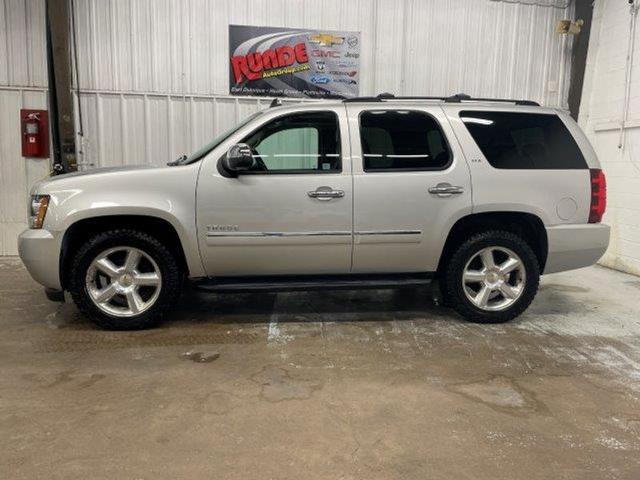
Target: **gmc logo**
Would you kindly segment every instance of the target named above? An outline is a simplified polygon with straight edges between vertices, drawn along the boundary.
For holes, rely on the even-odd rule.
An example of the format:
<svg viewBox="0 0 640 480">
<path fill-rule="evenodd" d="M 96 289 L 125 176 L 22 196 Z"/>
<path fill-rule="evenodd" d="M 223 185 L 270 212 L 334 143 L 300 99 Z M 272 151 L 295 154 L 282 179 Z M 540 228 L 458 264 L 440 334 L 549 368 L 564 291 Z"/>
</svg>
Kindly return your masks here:
<svg viewBox="0 0 640 480">
<path fill-rule="evenodd" d="M 318 50 L 312 50 L 311 53 L 313 57 L 324 58 L 340 58 L 340 54 L 336 51 L 326 50 L 322 50 L 316 49 Z"/>
</svg>

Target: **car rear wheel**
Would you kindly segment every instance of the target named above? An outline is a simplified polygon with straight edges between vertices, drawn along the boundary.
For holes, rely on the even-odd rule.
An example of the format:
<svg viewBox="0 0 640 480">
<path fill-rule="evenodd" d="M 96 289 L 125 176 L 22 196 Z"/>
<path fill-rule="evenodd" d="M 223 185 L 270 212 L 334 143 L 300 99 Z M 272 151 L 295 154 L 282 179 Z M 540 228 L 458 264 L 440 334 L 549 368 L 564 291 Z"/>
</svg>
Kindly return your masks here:
<svg viewBox="0 0 640 480">
<path fill-rule="evenodd" d="M 89 239 L 78 251 L 72 263 L 70 292 L 78 308 L 99 326 L 106 329 L 125 330 L 148 328 L 157 324 L 161 319 L 164 312 L 176 302 L 180 292 L 181 278 L 179 264 L 174 254 L 164 245 L 155 238 L 145 233 L 134 230 L 120 229 L 98 234 Z"/>
<path fill-rule="evenodd" d="M 472 321 L 484 323 L 497 323 L 509 321 L 522 313 L 531 303 L 537 292 L 539 281 L 539 264 L 533 251 L 524 239 L 510 232 L 500 231 L 490 231 L 473 236 L 458 247 L 451 258 L 445 272 L 445 288 L 452 307 L 465 318 Z"/>
</svg>

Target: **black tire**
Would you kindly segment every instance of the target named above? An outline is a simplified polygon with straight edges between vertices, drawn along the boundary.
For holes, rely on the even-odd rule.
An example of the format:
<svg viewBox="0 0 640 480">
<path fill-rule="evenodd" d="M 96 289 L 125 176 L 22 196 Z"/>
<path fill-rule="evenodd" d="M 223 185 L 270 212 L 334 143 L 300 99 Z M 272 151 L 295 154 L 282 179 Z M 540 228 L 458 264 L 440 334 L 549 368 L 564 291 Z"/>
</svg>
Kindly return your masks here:
<svg viewBox="0 0 640 480">
<path fill-rule="evenodd" d="M 474 235 L 457 247 L 445 268 L 444 275 L 444 281 L 447 299 L 451 302 L 451 307 L 467 320 L 479 323 L 502 323 L 513 319 L 525 311 L 533 300 L 537 292 L 539 284 L 540 269 L 537 257 L 528 243 L 516 234 L 505 231 L 494 230 Z M 496 311 L 489 311 L 479 308 L 468 299 L 463 290 L 462 277 L 467 262 L 482 249 L 493 246 L 507 248 L 519 256 L 524 265 L 526 273 L 526 280 L 523 292 L 513 304 L 504 310 Z"/>
<path fill-rule="evenodd" d="M 133 330 L 151 328 L 160 323 L 164 313 L 176 304 L 181 292 L 183 275 L 181 271 L 180 264 L 174 253 L 156 238 L 143 232 L 131 229 L 115 229 L 97 234 L 89 238 L 78 250 L 71 263 L 71 269 L 69 290 L 73 299 L 79 310 L 101 328 L 111 330 Z M 120 246 L 135 247 L 150 256 L 156 263 L 161 273 L 162 282 L 160 288 L 160 292 L 154 304 L 138 315 L 124 318 L 104 312 L 94 304 L 86 289 L 86 275 L 92 261 L 101 253 L 110 248 Z"/>
</svg>

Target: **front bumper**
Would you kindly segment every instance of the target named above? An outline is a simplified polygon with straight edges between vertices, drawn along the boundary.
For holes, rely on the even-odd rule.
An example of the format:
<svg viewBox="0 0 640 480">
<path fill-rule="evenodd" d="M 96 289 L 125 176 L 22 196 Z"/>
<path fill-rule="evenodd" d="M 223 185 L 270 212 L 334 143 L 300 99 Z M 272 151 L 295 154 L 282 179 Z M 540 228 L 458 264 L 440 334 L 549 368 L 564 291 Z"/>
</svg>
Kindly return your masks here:
<svg viewBox="0 0 640 480">
<path fill-rule="evenodd" d="M 60 258 L 60 246 L 59 235 L 53 233 L 43 229 L 29 229 L 22 232 L 18 238 L 18 249 L 19 255 L 33 279 L 37 282 L 50 289 L 61 290 L 60 274 L 59 270 Z"/>
<path fill-rule="evenodd" d="M 570 225 L 559 225 L 546 228 L 548 243 L 548 255 L 545 268 L 543 273 L 545 274 L 580 268 L 592 265 L 600 259 L 609 245 L 610 226 L 602 224 L 586 224 Z"/>
</svg>

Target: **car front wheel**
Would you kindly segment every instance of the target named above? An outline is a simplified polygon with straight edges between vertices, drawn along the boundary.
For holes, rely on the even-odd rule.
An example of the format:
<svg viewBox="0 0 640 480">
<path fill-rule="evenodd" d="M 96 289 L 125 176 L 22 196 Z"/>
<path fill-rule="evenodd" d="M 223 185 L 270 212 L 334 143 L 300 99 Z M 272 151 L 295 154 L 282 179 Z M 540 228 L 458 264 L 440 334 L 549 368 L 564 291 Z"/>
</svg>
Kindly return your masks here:
<svg viewBox="0 0 640 480">
<path fill-rule="evenodd" d="M 161 319 L 163 313 L 177 301 L 181 285 L 181 275 L 178 261 L 170 250 L 155 238 L 143 232 L 126 229 L 119 229 L 97 234 L 91 238 L 79 249 L 72 262 L 70 291 L 74 301 L 80 310 L 99 326 L 106 329 L 125 330 L 148 328 L 157 324 Z"/>
<path fill-rule="evenodd" d="M 519 236 L 507 231 L 489 231 L 472 236 L 458 247 L 451 258 L 445 272 L 445 285 L 447 294 L 453 308 L 464 317 L 472 321 L 484 323 L 497 323 L 509 321 L 522 313 L 529 305 L 537 293 L 540 272 L 537 257 L 526 241 Z"/>
</svg>

